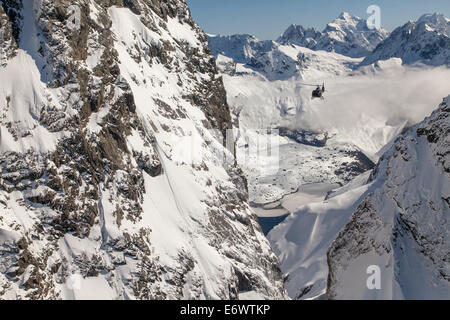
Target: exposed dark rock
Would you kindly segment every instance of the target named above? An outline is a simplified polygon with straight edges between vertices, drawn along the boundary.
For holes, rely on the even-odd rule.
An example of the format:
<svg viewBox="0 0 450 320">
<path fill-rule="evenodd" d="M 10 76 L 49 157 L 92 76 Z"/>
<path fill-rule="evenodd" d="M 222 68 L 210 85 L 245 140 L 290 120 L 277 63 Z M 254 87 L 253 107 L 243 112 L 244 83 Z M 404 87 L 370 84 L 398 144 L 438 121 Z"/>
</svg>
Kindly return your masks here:
<svg viewBox="0 0 450 320">
<path fill-rule="evenodd" d="M 37 127 L 55 138 L 54 146 L 43 151 L 24 147 L 24 151 L 9 151 L 0 153 L 0 207 L 0 227 L 8 218 L 9 228 L 25 239 L 6 248 L 0 245 L 1 269 L 0 285 L 5 285 L 5 290 L 0 289 L 0 296 L 14 294 L 23 299 L 60 299 L 71 276 L 78 275 L 83 278 L 104 277 L 119 299 L 179 299 L 189 297 L 197 299 L 205 298 L 205 282 L 199 257 L 187 251 L 197 252 L 190 240 L 167 254 L 175 259 L 172 264 L 159 260 L 158 252 L 165 251 L 151 242 L 155 214 L 170 214 L 167 210 L 150 206 L 154 196 L 145 189 L 164 173 L 162 160 L 171 161 L 169 140 L 157 141 L 157 134 L 165 131 L 179 135 L 182 128 L 178 122 L 189 121 L 204 137 L 206 129 L 217 128 L 223 135 L 232 125 L 222 80 L 218 75 L 205 35 L 192 19 L 186 3 L 180 0 L 137 0 L 51 1 L 33 1 L 38 8 L 35 17 L 39 35 L 37 52 L 25 52 L 42 58 L 44 66 L 40 69 L 42 86 L 33 90 L 40 111 L 32 115 L 34 129 L 7 118 L 0 118 L 0 122 L 20 146 L 22 140 L 40 141 L 36 135 Z M 177 203 L 173 204 L 180 221 L 189 220 L 192 230 L 182 230 L 187 226 L 179 225 L 180 232 L 189 237 L 198 237 L 225 262 L 227 274 L 214 294 L 222 298 L 239 298 L 239 290 L 234 270 L 247 275 L 248 283 L 242 286 L 275 298 L 285 298 L 279 266 L 248 207 L 246 183 L 239 168 L 227 166 L 228 176 L 219 178 L 212 173 L 208 182 L 198 181 L 214 162 L 205 156 L 201 164 L 185 167 L 192 183 L 207 188 L 208 200 L 194 199 L 203 210 L 188 216 Z M 165 76 L 162 80 L 151 74 L 130 76 L 122 71 L 123 65 L 117 47 L 123 44 L 114 27 L 110 12 L 113 6 L 129 8 L 128 14 L 157 35 L 169 35 L 168 39 L 161 40 L 140 34 L 133 34 L 138 43 L 126 47 L 129 60 L 149 69 L 160 68 Z M 0 68 L 13 61 L 23 21 L 20 1 L 0 1 L 0 48 L 9 54 L 0 58 Z M 199 45 L 193 45 L 170 34 L 167 24 L 169 18 L 192 31 Z M 172 99 L 165 99 L 157 92 L 171 74 L 178 72 L 180 94 L 174 92 Z M 154 93 L 147 103 L 157 111 L 143 117 L 143 107 L 138 108 L 136 85 Z M 80 10 L 80 25 L 77 31 L 71 30 L 69 5 L 77 5 Z M 13 213 L 13 204 L 34 222 L 25 228 Z M 15 100 L 8 96 L 5 102 L 0 101 L 0 112 L 17 107 Z M 117 280 L 118 268 L 126 265 L 126 275 Z M 75 253 L 74 247 L 93 249 Z M 194 221 L 197 214 L 203 214 L 203 221 Z M 194 122 L 189 111 L 202 119 Z M 9 198 L 10 194 L 21 194 L 18 198 Z M 199 144 L 206 150 L 206 142 Z"/>
<path fill-rule="evenodd" d="M 327 133 L 315 133 L 304 130 L 294 130 L 287 128 L 279 128 L 279 136 L 286 137 L 295 141 L 298 143 L 310 146 L 319 147 L 324 147 L 328 141 L 328 137 Z"/>
</svg>

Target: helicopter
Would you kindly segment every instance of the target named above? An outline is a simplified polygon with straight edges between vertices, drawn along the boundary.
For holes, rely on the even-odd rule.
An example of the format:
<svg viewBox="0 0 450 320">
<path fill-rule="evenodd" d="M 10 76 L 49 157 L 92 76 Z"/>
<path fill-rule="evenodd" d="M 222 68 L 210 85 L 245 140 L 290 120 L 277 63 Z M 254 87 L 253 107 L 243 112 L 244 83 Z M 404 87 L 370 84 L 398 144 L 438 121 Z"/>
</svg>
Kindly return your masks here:
<svg viewBox="0 0 450 320">
<path fill-rule="evenodd" d="M 325 91 L 325 86 L 323 82 L 322 86 L 318 85 L 317 84 L 317 88 L 313 91 L 312 92 L 312 100 L 316 98 L 320 98 L 320 99 L 324 100 L 323 94 Z"/>
</svg>

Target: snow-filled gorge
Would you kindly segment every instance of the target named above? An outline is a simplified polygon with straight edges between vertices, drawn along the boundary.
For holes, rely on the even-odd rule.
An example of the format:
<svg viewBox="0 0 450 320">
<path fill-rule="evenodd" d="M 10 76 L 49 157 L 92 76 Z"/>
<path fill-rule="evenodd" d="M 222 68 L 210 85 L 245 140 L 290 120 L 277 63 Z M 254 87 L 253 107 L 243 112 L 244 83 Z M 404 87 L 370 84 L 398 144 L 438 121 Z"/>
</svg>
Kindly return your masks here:
<svg viewBox="0 0 450 320">
<path fill-rule="evenodd" d="M 165 300 L 304 299 L 450 299 L 450 108 L 449 19 L 439 15 L 426 15 L 391 32 L 367 29 L 365 20 L 343 13 L 322 31 L 291 25 L 277 41 L 261 41 L 250 35 L 207 35 L 194 20 L 185 0 L 78 0 L 70 2 L 45 0 L 0 0 L 0 299 L 62 299 Z M 382 273 L 381 289 L 373 291 L 366 288 L 367 266 L 378 265 Z M 311 99 L 311 91 L 324 83 L 324 99 Z"/>
</svg>

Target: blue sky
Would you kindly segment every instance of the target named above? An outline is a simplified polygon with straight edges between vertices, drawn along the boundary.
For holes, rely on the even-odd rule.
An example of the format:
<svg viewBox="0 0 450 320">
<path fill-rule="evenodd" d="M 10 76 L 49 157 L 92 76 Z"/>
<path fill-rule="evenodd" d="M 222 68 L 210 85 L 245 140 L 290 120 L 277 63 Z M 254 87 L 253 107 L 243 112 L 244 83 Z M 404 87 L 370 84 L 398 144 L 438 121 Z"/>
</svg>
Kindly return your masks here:
<svg viewBox="0 0 450 320">
<path fill-rule="evenodd" d="M 314 27 L 321 30 L 331 21 L 344 11 L 367 19 L 366 11 L 369 5 L 378 5 L 381 9 L 382 26 L 390 31 L 410 20 L 415 20 L 425 13 L 439 12 L 450 18 L 450 0 L 313 0 L 190 0 L 186 0 L 190 7 L 193 16 L 199 24 L 207 33 L 228 35 L 226 34 L 246 33 L 254 35 L 263 40 L 276 38 L 292 23 L 301 24 L 307 27 Z"/>
</svg>

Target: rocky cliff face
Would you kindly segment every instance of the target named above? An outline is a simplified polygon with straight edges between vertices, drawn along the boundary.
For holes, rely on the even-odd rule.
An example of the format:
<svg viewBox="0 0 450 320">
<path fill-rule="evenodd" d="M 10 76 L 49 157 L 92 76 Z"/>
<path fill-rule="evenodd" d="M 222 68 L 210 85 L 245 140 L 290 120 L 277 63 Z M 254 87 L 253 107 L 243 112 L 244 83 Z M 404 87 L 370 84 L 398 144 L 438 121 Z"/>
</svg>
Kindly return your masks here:
<svg viewBox="0 0 450 320">
<path fill-rule="evenodd" d="M 1 42 L 0 53 L 0 67 L 4 67 L 9 59 L 13 57 L 17 48 L 15 39 L 14 38 L 14 34 L 17 38 L 17 31 L 13 34 L 14 30 L 13 29 L 16 24 L 13 22 L 17 19 L 14 13 L 15 11 L 17 9 L 10 5 L 8 7 L 5 5 L 0 7 L 0 38 Z M 14 23 L 10 23 L 10 17 L 12 22 Z"/>
<path fill-rule="evenodd" d="M 370 191 L 360 203 L 350 222 L 341 232 L 328 251 L 328 259 L 329 271 L 327 296 L 332 299 L 448 299 L 450 290 L 450 242 L 449 218 L 450 178 L 450 97 L 447 97 L 437 110 L 423 122 L 413 127 L 399 137 L 391 148 L 381 159 L 370 179 L 372 186 Z M 365 283 L 368 277 L 367 268 L 372 265 L 378 266 L 380 270 L 380 287 L 370 291 Z"/>
<path fill-rule="evenodd" d="M 144 299 L 235 299 L 248 292 L 254 292 L 259 297 L 284 298 L 285 294 L 278 263 L 248 206 L 245 182 L 230 153 L 223 145 L 223 137 L 231 122 L 225 91 L 209 49 L 206 36 L 194 22 L 184 0 L 93 0 L 89 1 L 3 0 L 0 4 L 0 166 L 0 299 L 57 299 L 87 298 Z"/>
<path fill-rule="evenodd" d="M 313 28 L 306 28 L 301 25 L 291 24 L 285 31 L 277 40 L 277 42 L 285 44 L 296 44 L 307 48 L 314 49 L 317 44 L 317 40 L 322 36 L 321 32 Z"/>
</svg>

